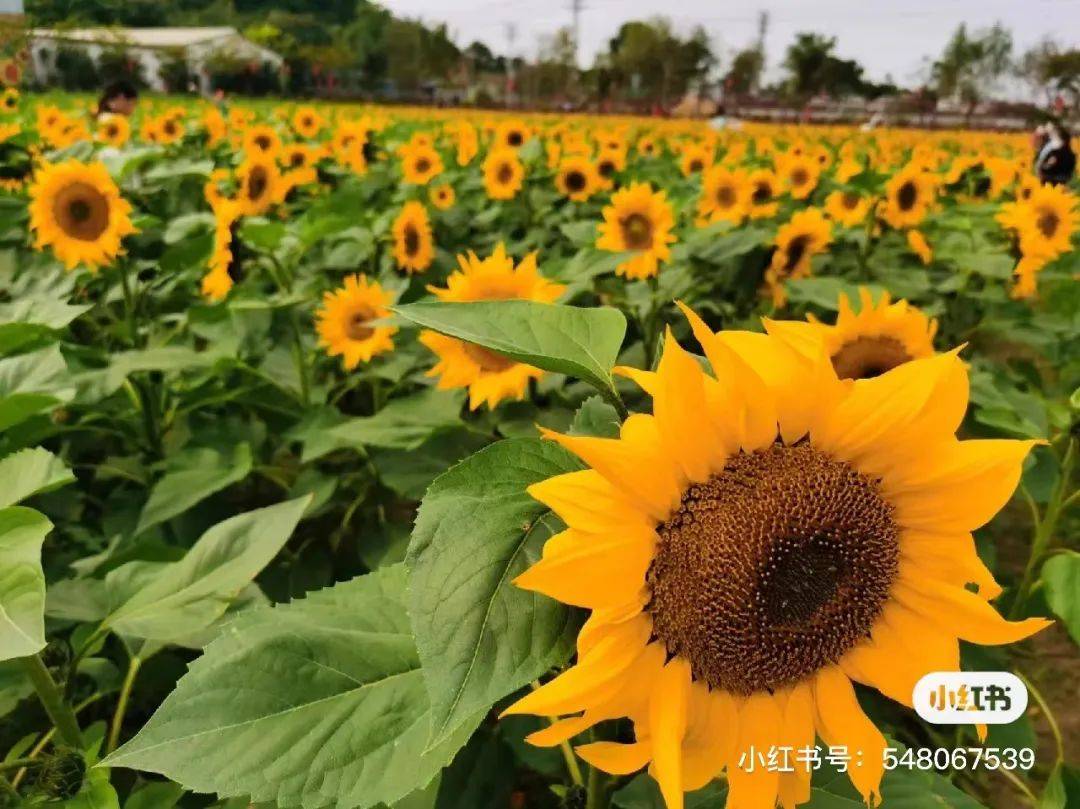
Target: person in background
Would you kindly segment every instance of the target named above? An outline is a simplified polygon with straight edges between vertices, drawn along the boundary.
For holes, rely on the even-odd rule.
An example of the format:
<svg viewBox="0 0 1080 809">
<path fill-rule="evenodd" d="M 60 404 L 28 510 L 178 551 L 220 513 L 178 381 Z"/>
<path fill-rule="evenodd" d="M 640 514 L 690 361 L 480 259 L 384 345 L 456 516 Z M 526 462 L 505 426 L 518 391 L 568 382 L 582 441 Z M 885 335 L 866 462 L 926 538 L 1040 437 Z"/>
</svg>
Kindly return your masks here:
<svg viewBox="0 0 1080 809">
<path fill-rule="evenodd" d="M 1035 138 L 1036 152 L 1034 168 L 1041 182 L 1052 184 L 1066 184 L 1071 180 L 1076 168 L 1076 156 L 1072 149 L 1068 131 L 1059 123 L 1051 122 L 1037 129 Z"/>
<path fill-rule="evenodd" d="M 138 98 L 138 91 L 131 82 L 124 80 L 119 80 L 111 83 L 104 90 L 99 100 L 94 115 L 98 117 L 109 114 L 117 114 L 129 117 L 134 112 Z"/>
</svg>

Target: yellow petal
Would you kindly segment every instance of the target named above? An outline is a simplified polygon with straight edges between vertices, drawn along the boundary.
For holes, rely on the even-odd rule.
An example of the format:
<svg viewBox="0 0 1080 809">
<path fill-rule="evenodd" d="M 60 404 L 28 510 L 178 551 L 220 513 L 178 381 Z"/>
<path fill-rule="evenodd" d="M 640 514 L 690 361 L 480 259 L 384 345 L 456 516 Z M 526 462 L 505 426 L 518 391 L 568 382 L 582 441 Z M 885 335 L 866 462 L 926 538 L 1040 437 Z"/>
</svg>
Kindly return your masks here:
<svg viewBox="0 0 1080 809">
<path fill-rule="evenodd" d="M 639 741 L 634 743 L 624 744 L 609 742 L 595 742 L 575 747 L 575 751 L 580 757 L 591 765 L 605 772 L 616 775 L 626 775 L 642 769 L 650 761 L 652 754 L 651 743 Z"/>
<path fill-rule="evenodd" d="M 906 577 L 928 576 L 944 582 L 960 585 L 973 584 L 977 586 L 979 595 L 988 600 L 994 600 L 1003 591 L 978 555 L 971 533 L 941 534 L 907 530 L 900 535 L 900 566 Z"/>
<path fill-rule="evenodd" d="M 684 792 L 682 768 L 682 744 L 686 728 L 691 677 L 689 662 L 676 656 L 666 665 L 654 686 L 649 709 L 649 728 L 653 751 L 653 770 L 668 809 L 682 809 Z"/>
<path fill-rule="evenodd" d="M 698 681 L 691 684 L 687 730 L 682 744 L 684 788 L 687 792 L 702 788 L 717 776 L 733 756 L 736 740 L 735 735 L 737 728 L 735 703 L 731 695 L 719 690 L 711 690 Z"/>
<path fill-rule="evenodd" d="M 555 476 L 529 486 L 527 490 L 532 497 L 550 507 L 569 526 L 586 531 L 600 533 L 616 530 L 627 524 L 651 525 L 651 521 L 645 512 L 636 506 L 634 499 L 623 493 L 595 470 L 584 470 Z"/>
<path fill-rule="evenodd" d="M 819 671 L 814 680 L 813 690 L 816 710 L 816 723 L 822 739 L 830 746 L 845 746 L 851 756 L 848 773 L 853 784 L 867 802 L 876 806 L 880 801 L 879 785 L 884 771 L 883 753 L 886 745 L 884 737 L 864 713 L 858 703 L 851 682 L 838 666 L 830 666 Z"/>
<path fill-rule="evenodd" d="M 777 698 L 767 693 L 759 693 L 746 698 L 738 708 L 737 717 L 738 730 L 735 750 L 727 771 L 729 786 L 727 809 L 773 809 L 777 800 L 779 783 L 779 773 L 768 769 L 759 758 L 760 753 L 767 757 L 770 748 L 775 747 L 780 736 L 783 722 Z M 745 766 L 740 766 L 740 760 L 745 756 Z"/>
</svg>

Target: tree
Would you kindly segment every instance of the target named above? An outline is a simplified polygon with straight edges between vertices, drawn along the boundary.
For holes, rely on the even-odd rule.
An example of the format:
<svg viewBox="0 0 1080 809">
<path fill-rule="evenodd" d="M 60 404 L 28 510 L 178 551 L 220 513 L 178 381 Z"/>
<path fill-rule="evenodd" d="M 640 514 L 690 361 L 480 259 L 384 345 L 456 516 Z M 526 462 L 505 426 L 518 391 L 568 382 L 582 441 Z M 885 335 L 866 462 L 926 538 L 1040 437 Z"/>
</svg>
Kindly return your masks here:
<svg viewBox="0 0 1080 809">
<path fill-rule="evenodd" d="M 833 97 L 856 95 L 869 98 L 897 90 L 892 84 L 877 85 L 864 78 L 864 68 L 854 60 L 837 58 L 833 53 L 837 39 L 814 33 L 798 33 L 794 43 L 788 47 L 783 64 L 787 72 L 784 88 L 788 93 L 803 101 L 814 95 L 825 93 Z"/>
<path fill-rule="evenodd" d="M 1065 48 L 1050 40 L 1044 40 L 1025 53 L 1019 62 L 1018 73 L 1029 81 L 1034 88 L 1045 93 L 1049 103 L 1060 94 L 1074 111 L 1080 111 L 1080 48 Z"/>
<path fill-rule="evenodd" d="M 966 104 L 968 117 L 972 114 L 976 106 L 988 93 L 992 92 L 997 82 L 1011 68 L 1012 38 L 1010 32 L 999 24 L 972 34 L 968 33 L 966 25 L 961 23 L 954 32 L 939 59 L 932 64 L 931 75 L 935 87 L 940 97 L 956 99 Z"/>
<path fill-rule="evenodd" d="M 754 46 L 740 51 L 736 54 L 729 69 L 724 78 L 724 85 L 727 92 L 740 94 L 754 92 L 759 86 L 764 67 L 764 55 L 758 47 Z"/>
<path fill-rule="evenodd" d="M 705 31 L 698 26 L 685 41 L 675 35 L 668 20 L 659 17 L 649 21 L 633 21 L 622 24 L 616 36 L 609 43 L 609 62 L 616 79 L 633 97 L 650 99 L 666 106 L 670 100 L 682 96 L 693 82 L 702 80 L 716 62 Z"/>
</svg>

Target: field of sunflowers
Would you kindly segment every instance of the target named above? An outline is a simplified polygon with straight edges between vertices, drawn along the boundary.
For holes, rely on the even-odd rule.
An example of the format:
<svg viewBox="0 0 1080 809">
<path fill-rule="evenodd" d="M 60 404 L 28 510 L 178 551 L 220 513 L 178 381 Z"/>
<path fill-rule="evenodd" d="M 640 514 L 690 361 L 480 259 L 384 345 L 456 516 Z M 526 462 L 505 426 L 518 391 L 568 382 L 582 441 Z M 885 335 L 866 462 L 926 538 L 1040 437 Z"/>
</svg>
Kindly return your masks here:
<svg viewBox="0 0 1080 809">
<path fill-rule="evenodd" d="M 87 97 L 5 92 L 0 112 L 0 806 L 451 809 L 858 809 L 1079 807 L 1080 539 L 1080 262 L 1076 189 L 1041 185 L 1030 173 L 1031 147 L 1023 134 L 756 125 L 715 132 L 705 122 L 237 100 L 143 99 L 134 115 L 93 117 Z M 1012 671 L 1027 686 L 1028 708 L 1011 724 L 934 725 L 913 711 L 913 687 L 927 672 Z"/>
</svg>

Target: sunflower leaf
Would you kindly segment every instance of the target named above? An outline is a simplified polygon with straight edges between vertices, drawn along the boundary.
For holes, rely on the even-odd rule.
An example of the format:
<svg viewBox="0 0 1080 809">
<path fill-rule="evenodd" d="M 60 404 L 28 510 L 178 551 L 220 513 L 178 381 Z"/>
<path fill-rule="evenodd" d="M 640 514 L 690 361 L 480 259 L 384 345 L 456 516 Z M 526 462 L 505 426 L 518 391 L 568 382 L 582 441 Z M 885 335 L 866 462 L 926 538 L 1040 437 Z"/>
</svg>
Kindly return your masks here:
<svg viewBox="0 0 1080 809">
<path fill-rule="evenodd" d="M 473 715 L 440 746 L 426 753 L 428 701 L 405 609 L 405 570 L 398 564 L 323 590 L 290 604 L 248 612 L 236 619 L 210 644 L 143 729 L 133 739 L 103 761 L 101 766 L 126 767 L 160 773 L 192 790 L 217 793 L 220 797 L 249 796 L 254 802 L 271 801 L 280 808 L 333 806 L 348 809 L 392 802 L 429 783 L 466 740 L 480 719 Z"/>
<path fill-rule="evenodd" d="M 32 448 L 19 451 L 0 460 L 0 507 L 7 507 L 36 494 L 49 491 L 75 481 L 74 475 L 55 455 L 41 448 Z"/>
<path fill-rule="evenodd" d="M 1080 553 L 1073 551 L 1065 551 L 1051 557 L 1043 566 L 1041 576 L 1045 590 L 1047 603 L 1056 615 L 1061 618 L 1074 642 L 1080 645 Z"/>
<path fill-rule="evenodd" d="M 476 453 L 435 480 L 426 493 L 419 512 L 406 558 L 409 575 L 409 600 L 412 625 L 432 706 L 430 745 L 442 743 L 465 718 L 481 711 L 570 657 L 578 623 L 575 613 L 564 605 L 540 595 L 514 587 L 511 580 L 539 559 L 544 542 L 561 527 L 554 515 L 525 491 L 532 483 L 581 468 L 573 457 L 555 444 L 532 438 L 503 440 Z"/>
<path fill-rule="evenodd" d="M 608 395 L 615 393 L 611 370 L 615 363 L 626 331 L 626 319 L 620 311 L 607 307 L 583 308 L 521 300 L 471 302 L 424 302 L 391 307 L 396 313 L 413 322 L 441 333 L 490 349 L 517 361 L 545 370 L 578 377 Z"/>
<path fill-rule="evenodd" d="M 0 568 L 3 572 L 0 582 L 0 661 L 33 655 L 45 647 L 44 624 L 45 580 L 41 564 L 41 550 L 43 541 L 52 528 L 52 523 L 43 515 L 31 509 L 18 506 L 0 509 Z"/>
</svg>

